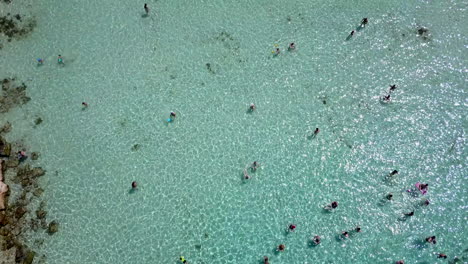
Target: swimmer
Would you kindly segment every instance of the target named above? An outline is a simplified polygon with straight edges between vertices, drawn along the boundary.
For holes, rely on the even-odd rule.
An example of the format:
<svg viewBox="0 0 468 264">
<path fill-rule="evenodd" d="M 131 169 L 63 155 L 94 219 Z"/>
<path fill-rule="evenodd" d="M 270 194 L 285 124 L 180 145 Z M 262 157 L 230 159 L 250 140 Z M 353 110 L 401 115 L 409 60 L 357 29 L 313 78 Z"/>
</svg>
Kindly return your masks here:
<svg viewBox="0 0 468 264">
<path fill-rule="evenodd" d="M 244 169 L 244 179 L 248 180 L 248 179 L 252 178 L 248 175 L 247 169 Z"/>
<path fill-rule="evenodd" d="M 368 18 L 363 18 L 361 22 L 361 26 L 364 27 L 366 24 L 367 26 L 368 20 Z"/>
<path fill-rule="evenodd" d="M 144 7 L 144 9 L 146 13 L 147 16 L 149 13 L 149 8 L 145 2 Z"/>
<path fill-rule="evenodd" d="M 345 232 L 342 232 L 342 236 L 345 238 L 349 238 L 349 233 L 347 231 L 343 231 Z"/>
<path fill-rule="evenodd" d="M 87 106 L 89 105 L 85 102 L 82 102 L 82 106 L 85 108 L 89 107 Z"/>
<path fill-rule="evenodd" d="M 349 36 L 353 36 L 355 33 L 355 31 L 353 30 L 351 31 Z"/>
<path fill-rule="evenodd" d="M 404 261 L 402 260 L 398 260 L 400 261 L 396 261 L 395 264 L 404 264 Z"/>
<path fill-rule="evenodd" d="M 393 196 L 392 192 L 391 194 L 390 192 L 388 195 L 387 193 L 386 199 L 388 200 L 392 200 Z"/>
<path fill-rule="evenodd" d="M 294 232 L 296 227 L 296 225 L 292 224 L 290 224 L 289 227 L 289 231 Z"/>
<path fill-rule="evenodd" d="M 314 131 L 314 136 L 315 136 L 320 132 L 319 128 L 316 128 Z"/>
<path fill-rule="evenodd" d="M 392 99 L 391 98 L 390 94 L 383 96 L 382 100 L 388 102 Z"/>
<path fill-rule="evenodd" d="M 326 205 L 324 209 L 326 210 L 330 210 L 334 209 L 338 207 L 338 203 L 335 201 L 334 200 L 331 204 L 327 205 Z"/>
<path fill-rule="evenodd" d="M 58 55 L 58 60 L 57 58 L 58 64 L 63 65 L 64 65 L 63 57 L 60 55 Z"/>
<path fill-rule="evenodd" d="M 436 244 L 436 237 L 434 236 L 430 236 L 432 237 L 428 237 L 424 240 L 426 240 L 426 242 L 434 244 Z"/>
<path fill-rule="evenodd" d="M 251 103 L 249 107 L 249 109 L 251 112 L 255 110 L 256 108 L 255 104 L 253 103 Z"/>
<path fill-rule="evenodd" d="M 294 43 L 290 43 L 288 49 L 288 51 L 296 50 L 294 49 L 296 48 Z"/>
<path fill-rule="evenodd" d="M 398 172 L 397 170 L 393 170 L 389 175 L 389 176 L 393 176 L 399 173 Z"/>
<path fill-rule="evenodd" d="M 414 215 L 414 211 L 412 211 L 408 213 L 404 213 L 404 215 L 409 217 Z"/>
<path fill-rule="evenodd" d="M 254 161 L 250 167 L 253 171 L 254 171 L 260 167 L 260 164 L 256 161 Z"/>
<path fill-rule="evenodd" d="M 442 258 L 446 259 L 447 257 L 448 256 L 442 253 L 439 253 L 437 258 Z"/>
<path fill-rule="evenodd" d="M 44 60 L 41 58 L 37 58 L 38 66 L 43 65 Z"/>
<path fill-rule="evenodd" d="M 361 233 L 361 229 L 358 225 L 355 229 L 355 231 L 359 233 L 360 231 Z"/>
<path fill-rule="evenodd" d="M 389 90 L 390 92 L 395 90 L 397 88 L 396 85 L 391 85 Z"/>
<path fill-rule="evenodd" d="M 275 57 L 276 56 L 280 54 L 280 49 L 278 48 L 277 47 L 275 51 L 274 52 Z"/>
<path fill-rule="evenodd" d="M 264 256 L 264 264 L 269 264 L 269 258 L 266 256 Z"/>
<path fill-rule="evenodd" d="M 170 112 L 170 118 L 167 119 L 167 122 L 171 122 L 175 120 L 174 119 L 176 118 L 176 113 L 174 112 Z"/>
<path fill-rule="evenodd" d="M 284 244 L 281 244 L 277 247 L 277 251 L 284 251 L 285 249 L 285 245 Z"/>
<path fill-rule="evenodd" d="M 418 189 L 422 192 L 427 192 L 428 188 L 428 184 L 419 184 Z"/>
<path fill-rule="evenodd" d="M 26 160 L 27 157 L 25 151 L 18 151 L 17 153 L 17 157 L 20 163 L 21 162 L 23 161 Z"/>
<path fill-rule="evenodd" d="M 427 198 L 423 203 L 423 205 L 427 206 L 431 203 L 430 202 Z"/>
<path fill-rule="evenodd" d="M 135 181 L 133 181 L 131 185 L 132 187 L 132 189 L 136 189 L 137 187 L 137 182 Z"/>
<path fill-rule="evenodd" d="M 319 237 L 318 235 L 314 237 L 313 241 L 315 245 L 316 245 L 320 244 L 321 240 L 320 235 Z"/>
<path fill-rule="evenodd" d="M 185 264 L 188 264 L 187 260 L 182 256 L 181 255 L 180 260 L 181 262 Z"/>
</svg>

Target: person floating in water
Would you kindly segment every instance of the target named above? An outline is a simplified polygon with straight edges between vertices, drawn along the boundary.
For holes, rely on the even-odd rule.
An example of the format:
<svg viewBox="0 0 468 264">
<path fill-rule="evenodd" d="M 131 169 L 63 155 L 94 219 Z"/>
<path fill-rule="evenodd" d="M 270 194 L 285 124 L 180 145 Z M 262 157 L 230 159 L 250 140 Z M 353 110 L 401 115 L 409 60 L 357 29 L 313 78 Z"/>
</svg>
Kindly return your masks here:
<svg viewBox="0 0 468 264">
<path fill-rule="evenodd" d="M 325 206 L 324 209 L 330 211 L 338 207 L 338 202 L 334 201 L 330 204 Z"/>
<path fill-rule="evenodd" d="M 251 103 L 249 107 L 249 111 L 252 112 L 256 109 L 256 107 L 254 103 Z"/>
<path fill-rule="evenodd" d="M 404 213 L 404 214 L 406 217 L 410 217 L 414 215 L 414 211 L 412 211 L 408 213 Z"/>
<path fill-rule="evenodd" d="M 368 18 L 363 18 L 361 22 L 361 27 L 365 27 L 368 23 Z"/>
<path fill-rule="evenodd" d="M 447 255 L 442 253 L 439 253 L 437 258 L 442 258 L 446 259 L 447 257 Z"/>
<path fill-rule="evenodd" d="M 387 193 L 386 199 L 388 200 L 392 200 L 393 196 L 392 192 L 391 194 L 390 192 L 388 195 Z"/>
<path fill-rule="evenodd" d="M 132 187 L 132 189 L 137 189 L 137 182 L 135 181 L 133 181 L 131 185 Z"/>
<path fill-rule="evenodd" d="M 149 14 L 149 12 L 150 10 L 146 2 L 144 5 L 144 9 L 147 17 Z"/>
<path fill-rule="evenodd" d="M 187 260 L 182 256 L 181 255 L 180 260 L 181 262 L 185 264 L 188 264 Z"/>
<path fill-rule="evenodd" d="M 342 234 L 343 237 L 345 238 L 349 238 L 349 233 L 347 231 L 343 231 Z"/>
<path fill-rule="evenodd" d="M 280 49 L 278 48 L 276 48 L 274 52 L 273 50 L 274 56 L 276 56 L 280 54 Z"/>
<path fill-rule="evenodd" d="M 64 61 L 62 56 L 60 55 L 58 55 L 57 61 L 59 65 L 64 65 Z"/>
<path fill-rule="evenodd" d="M 320 244 L 321 240 L 320 236 L 316 235 L 317 236 L 314 236 L 313 240 L 312 240 L 315 245 L 316 245 Z"/>
<path fill-rule="evenodd" d="M 390 102 L 391 98 L 391 95 L 389 94 L 384 96 L 383 95 L 382 100 L 385 102 Z"/>
<path fill-rule="evenodd" d="M 400 261 L 396 261 L 395 264 L 404 264 L 404 260 L 398 260 Z"/>
<path fill-rule="evenodd" d="M 266 256 L 264 256 L 264 262 L 262 263 L 266 264 L 269 264 L 269 258 Z"/>
<path fill-rule="evenodd" d="M 355 229 L 355 232 L 359 233 L 360 231 L 361 233 L 361 229 L 358 225 Z"/>
<path fill-rule="evenodd" d="M 167 122 L 171 122 L 175 120 L 176 116 L 176 113 L 174 112 L 170 112 L 170 116 L 167 120 Z"/>
<path fill-rule="evenodd" d="M 296 225 L 292 224 L 290 224 L 288 228 L 290 232 L 294 232 L 296 228 Z"/>
<path fill-rule="evenodd" d="M 257 161 L 254 161 L 250 167 L 254 172 L 258 167 L 259 169 L 260 165 Z"/>
<path fill-rule="evenodd" d="M 39 66 L 43 65 L 44 60 L 41 58 L 37 58 L 38 66 Z"/>
<path fill-rule="evenodd" d="M 284 251 L 286 247 L 285 246 L 284 244 L 280 244 L 277 248 L 277 251 L 281 251 L 280 252 Z"/>
<path fill-rule="evenodd" d="M 398 170 L 393 170 L 389 175 L 389 176 L 393 176 L 398 174 Z"/>
<path fill-rule="evenodd" d="M 314 135 L 314 137 L 317 136 L 320 131 L 319 128 L 316 128 L 314 131 L 313 137 Z"/>
<path fill-rule="evenodd" d="M 426 194 L 428 190 L 428 184 L 422 184 L 422 183 L 418 185 L 418 184 L 417 182 L 416 186 L 420 191 L 422 194 Z"/>
<path fill-rule="evenodd" d="M 82 102 L 82 104 L 83 108 L 87 108 L 88 106 L 89 105 L 85 102 Z"/>
<path fill-rule="evenodd" d="M 436 244 L 436 237 L 434 236 L 430 236 L 432 237 L 428 237 L 424 240 L 429 243 Z"/>
<path fill-rule="evenodd" d="M 292 51 L 295 50 L 296 46 L 295 47 L 295 43 L 290 43 L 288 49 L 288 51 Z"/>
<path fill-rule="evenodd" d="M 244 169 L 243 174 L 244 172 L 244 179 L 247 180 L 251 178 L 247 171 L 247 169 Z"/>
<path fill-rule="evenodd" d="M 391 85 L 389 91 L 390 92 L 394 91 L 397 87 L 396 85 Z"/>
</svg>

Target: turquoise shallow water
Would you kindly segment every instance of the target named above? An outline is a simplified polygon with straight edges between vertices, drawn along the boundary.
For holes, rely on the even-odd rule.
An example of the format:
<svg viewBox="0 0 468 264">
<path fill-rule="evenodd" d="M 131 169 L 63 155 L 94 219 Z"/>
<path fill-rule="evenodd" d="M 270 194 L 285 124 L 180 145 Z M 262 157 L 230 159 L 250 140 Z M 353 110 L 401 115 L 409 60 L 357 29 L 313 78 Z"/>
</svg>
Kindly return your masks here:
<svg viewBox="0 0 468 264">
<path fill-rule="evenodd" d="M 149 3 L 152 15 L 142 19 L 143 3 L 100 1 L 63 1 L 48 0 L 26 7 L 38 19 L 38 27 L 31 37 L 1 50 L 2 75 L 14 75 L 26 81 L 32 102 L 11 112 L 7 118 L 16 124 L 9 138 L 22 138 L 30 148 L 42 152 L 38 164 L 49 171 L 43 181 L 49 210 L 48 219 L 60 221 L 60 232 L 50 237 L 45 234 L 33 234 L 31 238 L 46 237 L 44 245 L 38 251 L 47 255 L 47 263 L 177 263 L 181 254 L 191 263 L 260 263 L 264 255 L 270 256 L 271 263 L 391 263 L 402 258 L 408 263 L 437 263 L 436 252 L 462 257 L 468 241 L 466 201 L 466 58 L 467 37 L 466 1 L 257 1 L 199 1 L 187 3 L 160 0 Z M 429 183 L 429 207 L 416 207 L 423 197 L 412 197 L 404 191 L 419 181 Z M 256 159 L 262 165 L 247 182 L 242 180 L 243 168 Z M 378 102 L 391 83 L 398 85 L 389 105 Z M 339 233 L 361 225 L 362 232 L 345 241 L 337 239 Z M 369 18 L 369 25 L 355 34 L 350 41 L 344 40 L 364 16 Z M 335 199 L 340 205 L 334 213 L 325 213 L 321 207 Z M 420 245 L 420 240 L 432 235 L 437 235 L 437 246 Z M 315 235 L 323 236 L 321 245 L 311 248 L 307 242 Z M 429 29 L 428 40 L 416 35 L 420 25 Z M 385 175 L 395 169 L 401 171 L 393 181 L 384 181 Z M 399 220 L 403 213 L 415 209 L 415 216 L 405 221 Z M 394 201 L 382 204 L 382 200 L 389 191 L 395 195 Z M 65 67 L 55 64 L 57 53 L 65 57 Z M 165 122 L 171 110 L 179 115 L 173 123 Z M 298 225 L 294 233 L 284 233 L 289 222 Z M 45 65 L 36 68 L 35 57 L 45 57 Z M 130 193 L 130 183 L 135 180 L 139 185 L 138 192 Z M 286 48 L 289 42 L 297 43 L 297 50 L 287 53 Z M 275 246 L 286 244 L 286 251 L 275 255 Z M 45 120 L 40 126 L 32 128 L 36 115 Z M 274 58 L 271 52 L 278 44 L 283 53 Z M 317 126 L 322 131 L 315 139 L 309 137 Z M 252 114 L 247 111 L 250 102 L 258 107 Z M 88 109 L 81 111 L 81 101 L 89 103 Z"/>
</svg>

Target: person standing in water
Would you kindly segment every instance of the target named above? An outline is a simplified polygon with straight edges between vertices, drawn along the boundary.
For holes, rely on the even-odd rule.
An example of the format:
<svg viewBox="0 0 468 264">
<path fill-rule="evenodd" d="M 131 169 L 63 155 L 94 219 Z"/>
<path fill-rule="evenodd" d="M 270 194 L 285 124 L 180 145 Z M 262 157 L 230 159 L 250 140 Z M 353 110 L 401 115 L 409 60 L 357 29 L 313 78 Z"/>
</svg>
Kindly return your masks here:
<svg viewBox="0 0 468 264">
<path fill-rule="evenodd" d="M 150 11 L 148 6 L 146 2 L 144 5 L 144 9 L 147 17 L 149 15 L 149 11 Z"/>
<path fill-rule="evenodd" d="M 59 54 L 57 60 L 58 64 L 60 65 L 64 65 L 63 57 Z"/>
</svg>

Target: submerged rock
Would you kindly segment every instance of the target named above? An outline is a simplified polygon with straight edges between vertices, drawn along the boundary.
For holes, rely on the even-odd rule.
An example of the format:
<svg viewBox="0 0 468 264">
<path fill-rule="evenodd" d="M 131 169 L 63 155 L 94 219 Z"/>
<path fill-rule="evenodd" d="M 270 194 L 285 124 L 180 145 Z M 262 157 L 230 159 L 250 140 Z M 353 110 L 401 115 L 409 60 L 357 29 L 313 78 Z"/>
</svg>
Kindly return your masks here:
<svg viewBox="0 0 468 264">
<path fill-rule="evenodd" d="M 54 220 L 55 221 L 50 222 L 48 228 L 48 233 L 51 235 L 57 232 L 59 227 L 59 223 L 58 222 Z"/>
<path fill-rule="evenodd" d="M 42 188 L 37 188 L 37 189 L 33 191 L 33 195 L 37 197 L 41 196 L 44 191 Z"/>
<path fill-rule="evenodd" d="M 24 207 L 18 207 L 15 211 L 15 218 L 18 219 L 22 218 L 23 216 L 27 211 L 28 210 Z"/>
<path fill-rule="evenodd" d="M 22 82 L 20 86 L 16 85 L 15 78 L 10 79 L 3 79 L 1 83 L 2 83 L 2 92 L 0 98 L 0 113 L 8 112 L 12 108 L 26 103 L 31 99 L 26 94 L 26 90 L 27 86 Z"/>
<path fill-rule="evenodd" d="M 36 152 L 32 152 L 31 155 L 31 159 L 33 160 L 37 160 L 39 158 L 40 154 L 41 153 Z"/>
<path fill-rule="evenodd" d="M 11 128 L 11 124 L 10 122 L 6 122 L 5 125 L 3 125 L 0 129 L 0 133 L 6 133 L 10 132 Z"/>
<path fill-rule="evenodd" d="M 36 253 L 33 251 L 28 251 L 24 260 L 23 264 L 29 264 L 33 263 L 34 258 Z"/>
<path fill-rule="evenodd" d="M 42 219 L 46 217 L 47 213 L 45 210 L 37 210 L 36 213 L 38 219 Z"/>
</svg>

